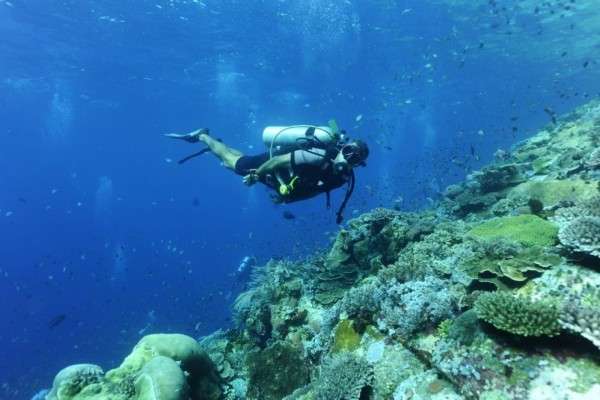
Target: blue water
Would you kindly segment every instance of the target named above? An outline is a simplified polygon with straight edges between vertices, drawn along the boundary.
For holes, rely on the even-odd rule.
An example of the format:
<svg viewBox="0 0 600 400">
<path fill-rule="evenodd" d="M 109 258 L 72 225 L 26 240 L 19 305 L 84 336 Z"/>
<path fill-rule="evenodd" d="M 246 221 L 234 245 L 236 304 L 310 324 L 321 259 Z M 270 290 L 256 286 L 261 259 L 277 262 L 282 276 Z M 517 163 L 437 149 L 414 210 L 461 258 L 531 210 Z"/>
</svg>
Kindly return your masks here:
<svg viewBox="0 0 600 400">
<path fill-rule="evenodd" d="M 0 315 L 0 399 L 28 399 L 39 389 L 50 386 L 53 375 L 65 365 L 90 361 L 108 368 L 116 366 L 143 334 L 154 332 L 182 332 L 196 337 L 230 326 L 229 306 L 240 289 L 230 277 L 245 255 L 255 256 L 261 264 L 273 257 L 302 258 L 327 245 L 338 228 L 333 213 L 343 196 L 343 189 L 333 195 L 333 210 L 326 210 L 324 196 L 290 206 L 274 206 L 264 188 L 243 186 L 241 178 L 222 168 L 211 154 L 178 166 L 176 160 L 200 148 L 166 140 L 161 134 L 210 127 L 212 134 L 249 155 L 263 151 L 261 132 L 265 125 L 324 124 L 332 117 L 352 136 L 368 141 L 372 151 L 367 167 L 357 171 L 357 187 L 346 212 L 348 218 L 379 206 L 415 210 L 432 204 L 448 184 L 462 180 L 467 173 L 490 162 L 497 148 L 507 149 L 551 122 L 546 108 L 560 114 L 599 96 L 600 88 L 597 35 L 600 30 L 600 13 L 593 0 L 546 1 L 521 0 L 471 1 L 429 0 L 382 1 L 273 0 L 36 1 L 0 0 Z M 294 213 L 295 219 L 282 218 L 284 210 Z"/>
</svg>

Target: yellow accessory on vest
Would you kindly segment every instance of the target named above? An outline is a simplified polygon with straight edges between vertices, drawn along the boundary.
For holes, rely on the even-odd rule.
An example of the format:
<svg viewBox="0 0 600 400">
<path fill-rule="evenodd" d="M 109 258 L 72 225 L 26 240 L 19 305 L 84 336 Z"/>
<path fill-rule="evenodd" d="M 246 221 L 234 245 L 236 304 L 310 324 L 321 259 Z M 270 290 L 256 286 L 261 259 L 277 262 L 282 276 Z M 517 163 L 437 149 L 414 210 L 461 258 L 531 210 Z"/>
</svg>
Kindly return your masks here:
<svg viewBox="0 0 600 400">
<path fill-rule="evenodd" d="M 298 179 L 298 176 L 294 176 L 291 180 L 289 184 L 281 184 L 279 188 L 279 191 L 280 195 L 284 196 L 288 195 L 293 191 L 295 184 Z"/>
</svg>

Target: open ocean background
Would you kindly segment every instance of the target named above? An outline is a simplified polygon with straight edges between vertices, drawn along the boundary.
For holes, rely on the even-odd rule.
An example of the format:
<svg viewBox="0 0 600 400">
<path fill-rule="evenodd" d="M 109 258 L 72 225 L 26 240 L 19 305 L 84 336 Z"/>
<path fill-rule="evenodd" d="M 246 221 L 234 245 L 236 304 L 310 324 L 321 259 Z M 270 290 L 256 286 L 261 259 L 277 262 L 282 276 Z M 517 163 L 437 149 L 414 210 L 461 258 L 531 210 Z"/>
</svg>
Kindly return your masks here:
<svg viewBox="0 0 600 400">
<path fill-rule="evenodd" d="M 343 189 L 334 194 L 332 210 L 326 210 L 324 196 L 289 206 L 274 206 L 263 187 L 244 187 L 240 178 L 222 168 L 211 154 L 179 166 L 176 160 L 200 148 L 164 139 L 160 134 L 209 127 L 214 136 L 250 155 L 263 151 L 261 132 L 266 125 L 325 124 L 333 117 L 353 137 L 368 141 L 372 152 L 366 169 L 358 170 L 356 191 L 346 211 L 346 219 L 379 206 L 413 210 L 433 204 L 447 185 L 461 180 L 472 170 L 490 162 L 496 149 L 506 149 L 551 122 L 551 118 L 600 95 L 600 8 L 595 0 L 335 0 L 156 0 L 150 1 L 0 0 L 0 399 L 28 399 L 40 389 L 49 387 L 54 374 L 65 365 L 91 361 L 106 368 L 115 367 L 144 333 L 179 332 L 198 337 L 230 325 L 230 305 L 242 286 L 231 277 L 245 255 L 256 257 L 260 265 L 275 257 L 302 258 L 327 245 L 336 230 L 334 211 L 343 196 Z M 287 209 L 296 219 L 282 218 Z"/>
</svg>

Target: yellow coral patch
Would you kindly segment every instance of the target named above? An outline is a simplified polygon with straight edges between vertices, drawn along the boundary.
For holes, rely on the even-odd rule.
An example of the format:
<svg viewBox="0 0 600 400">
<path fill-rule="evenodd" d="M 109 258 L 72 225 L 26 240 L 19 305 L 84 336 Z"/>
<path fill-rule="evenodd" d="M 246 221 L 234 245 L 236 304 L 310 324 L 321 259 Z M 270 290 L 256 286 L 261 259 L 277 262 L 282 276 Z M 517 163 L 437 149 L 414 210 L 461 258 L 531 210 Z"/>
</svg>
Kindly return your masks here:
<svg viewBox="0 0 600 400">
<path fill-rule="evenodd" d="M 360 344 L 361 337 L 355 330 L 353 326 L 353 322 L 350 320 L 341 320 L 338 324 L 335 330 L 333 347 L 332 350 L 334 353 L 342 351 L 352 351 L 358 348 Z"/>
</svg>

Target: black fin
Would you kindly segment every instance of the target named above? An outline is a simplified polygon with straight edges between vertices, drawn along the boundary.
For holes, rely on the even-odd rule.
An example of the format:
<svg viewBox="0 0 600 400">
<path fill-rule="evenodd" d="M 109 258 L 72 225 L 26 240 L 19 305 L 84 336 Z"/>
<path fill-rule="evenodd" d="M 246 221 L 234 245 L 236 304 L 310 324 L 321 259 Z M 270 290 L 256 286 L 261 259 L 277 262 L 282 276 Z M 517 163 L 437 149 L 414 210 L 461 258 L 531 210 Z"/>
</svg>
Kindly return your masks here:
<svg viewBox="0 0 600 400">
<path fill-rule="evenodd" d="M 206 153 L 210 151 L 210 148 L 207 147 L 195 153 L 189 155 L 185 157 L 178 161 L 178 164 L 182 164 L 191 159 Z"/>
<path fill-rule="evenodd" d="M 179 163 L 180 165 L 191 159 L 204 154 L 208 152 L 210 152 L 210 148 L 208 147 L 205 148 L 195 153 L 189 155 L 185 157 L 178 161 L 178 165 Z M 218 138 L 216 140 L 220 142 L 222 142 L 222 140 Z M 206 130 L 207 132 L 209 131 L 207 130 Z"/>
</svg>

